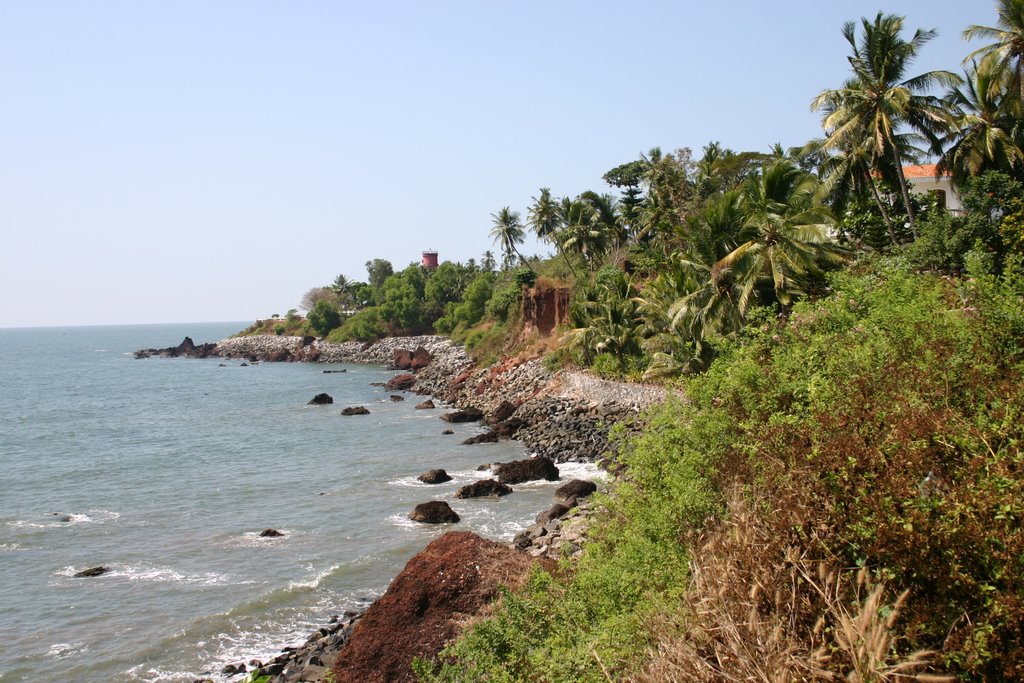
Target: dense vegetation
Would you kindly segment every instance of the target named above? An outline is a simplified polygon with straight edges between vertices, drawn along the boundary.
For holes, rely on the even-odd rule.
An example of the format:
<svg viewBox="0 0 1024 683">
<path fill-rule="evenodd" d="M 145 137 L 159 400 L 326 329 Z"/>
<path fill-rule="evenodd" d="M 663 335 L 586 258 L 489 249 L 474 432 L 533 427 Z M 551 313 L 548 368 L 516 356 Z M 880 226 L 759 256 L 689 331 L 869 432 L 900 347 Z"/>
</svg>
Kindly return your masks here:
<svg viewBox="0 0 1024 683">
<path fill-rule="evenodd" d="M 731 152 L 711 143 L 697 162 L 687 150 L 651 153 L 605 174 L 621 197 L 591 193 L 560 201 L 543 189 L 529 210 L 530 226 L 554 245 L 573 285 L 573 326 L 555 357 L 611 374 L 672 377 L 687 399 L 658 409 L 643 436 L 619 443 L 625 474 L 601 502 L 583 558 L 552 575 L 538 570 L 524 591 L 505 594 L 494 615 L 474 625 L 436 661 L 416 663 L 424 681 L 1021 680 L 1024 676 L 1024 541 L 1021 480 L 1024 395 L 1024 164 L 1021 95 L 1024 90 L 1024 1 L 1000 0 L 998 27 L 970 27 L 964 35 L 994 40 L 968 57 L 964 78 L 950 72 L 910 75 L 913 58 L 934 34 L 922 30 L 905 40 L 901 18 L 882 14 L 842 28 L 851 49 L 851 77 L 839 88 L 821 93 L 811 105 L 823 113 L 824 137 L 798 149 L 761 154 Z M 932 197 L 913 195 L 902 166 L 935 155 L 955 179 L 967 211 L 951 215 Z M 498 224 L 516 228 L 518 218 L 503 210 Z"/>
</svg>

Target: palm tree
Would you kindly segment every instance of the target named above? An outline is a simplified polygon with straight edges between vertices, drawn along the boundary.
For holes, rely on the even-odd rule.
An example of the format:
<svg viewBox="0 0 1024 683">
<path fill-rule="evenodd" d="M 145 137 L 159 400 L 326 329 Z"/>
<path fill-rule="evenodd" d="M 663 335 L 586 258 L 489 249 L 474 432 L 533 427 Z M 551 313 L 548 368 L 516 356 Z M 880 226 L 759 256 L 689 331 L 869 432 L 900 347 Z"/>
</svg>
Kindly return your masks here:
<svg viewBox="0 0 1024 683">
<path fill-rule="evenodd" d="M 947 71 L 933 71 L 907 78 L 907 71 L 922 47 L 937 35 L 935 31 L 917 30 L 909 41 L 902 39 L 903 18 L 879 12 L 873 22 L 861 19 L 862 36 L 858 42 L 855 22 L 845 23 L 841 32 L 853 51 L 848 58 L 854 76 L 839 89 L 823 91 L 811 103 L 812 110 L 827 112 L 822 122 L 826 133 L 825 146 L 830 149 L 850 150 L 859 144 L 866 144 L 872 156 L 873 168 L 877 170 L 881 159 L 889 155 L 896 170 L 896 175 L 912 231 L 915 218 L 903 169 L 903 156 L 897 140 L 897 131 L 905 125 L 923 137 L 935 154 L 941 153 L 940 135 L 952 128 L 951 115 L 940 99 L 924 93 L 937 84 L 952 88 L 960 83 L 959 76 Z"/>
<path fill-rule="evenodd" d="M 802 294 L 808 277 L 819 275 L 818 258 L 840 261 L 844 252 L 831 243 L 828 233 L 834 222 L 829 211 L 816 202 L 817 180 L 788 161 L 779 161 L 764 169 L 760 175 L 748 182 L 743 195 L 742 204 L 746 217 L 738 238 L 741 244 L 720 260 L 717 266 L 732 272 L 734 281 L 739 287 L 738 307 L 743 314 L 759 294 L 769 291 L 782 306 L 791 306 L 794 295 Z"/>
<path fill-rule="evenodd" d="M 820 194 L 823 199 L 828 198 L 834 214 L 839 215 L 856 197 L 870 195 L 883 219 L 891 243 L 895 245 L 899 243 L 893 222 L 886 203 L 880 195 L 875 176 L 894 185 L 898 183 L 895 178 L 895 171 L 891 163 L 883 164 L 876 170 L 872 167 L 873 159 L 870 146 L 864 138 L 859 142 L 853 142 L 845 149 L 836 150 L 834 154 L 827 156 L 821 164 L 821 173 L 824 180 L 820 189 Z M 815 141 L 810 144 L 819 144 L 823 141 Z"/>
<path fill-rule="evenodd" d="M 482 256 L 481 263 L 481 268 L 486 272 L 494 272 L 496 265 L 496 261 L 493 252 L 487 249 Z"/>
<path fill-rule="evenodd" d="M 994 39 L 994 43 L 975 50 L 964 59 L 965 64 L 979 59 L 991 62 L 997 69 L 1009 72 L 1011 85 L 1018 94 L 1017 102 L 1019 107 L 1024 101 L 1024 0 L 998 0 L 997 5 L 998 25 L 994 27 L 971 25 L 963 33 L 964 40 L 970 40 L 975 38 Z"/>
<path fill-rule="evenodd" d="M 594 212 L 593 220 L 595 227 L 603 233 L 613 244 L 616 249 L 626 241 L 627 237 L 624 225 L 620 218 L 618 202 L 609 194 L 600 194 L 589 190 L 582 193 L 578 199 L 590 205 Z"/>
<path fill-rule="evenodd" d="M 540 188 L 540 196 L 531 198 L 533 202 L 528 212 L 528 221 L 538 238 L 545 241 L 551 241 L 563 224 L 563 219 L 561 213 L 561 207 L 558 201 L 552 197 L 550 188 Z"/>
<path fill-rule="evenodd" d="M 510 210 L 507 206 L 499 210 L 498 214 L 491 214 L 493 227 L 490 234 L 494 241 L 500 244 L 507 259 L 510 259 L 513 254 L 517 256 L 525 266 L 532 271 L 533 269 L 518 250 L 517 246 L 524 241 L 525 234 L 523 225 L 521 221 L 519 212 Z"/>
<path fill-rule="evenodd" d="M 951 144 L 940 161 L 939 169 L 952 171 L 954 182 L 961 184 L 967 177 L 979 174 L 986 170 L 997 170 L 1013 174 L 1024 166 L 1024 152 L 1014 138 L 1014 125 L 1019 126 L 1019 120 L 1014 114 L 1008 101 L 1016 98 L 1016 92 L 1007 88 L 1010 75 L 997 60 L 986 59 L 979 63 L 972 63 L 963 88 L 954 88 L 947 95 L 946 100 L 955 112 L 958 130 L 947 138 L 946 142 Z"/>
<path fill-rule="evenodd" d="M 589 203 L 579 199 L 571 201 L 567 198 L 562 201 L 566 227 L 558 234 L 563 253 L 572 253 L 587 263 L 592 274 L 596 270 L 599 260 L 607 250 L 608 243 L 607 236 L 597 210 Z"/>
<path fill-rule="evenodd" d="M 338 299 L 339 305 L 344 309 L 349 308 L 355 304 L 355 283 L 343 274 L 339 274 L 329 288 L 334 291 Z"/>
</svg>

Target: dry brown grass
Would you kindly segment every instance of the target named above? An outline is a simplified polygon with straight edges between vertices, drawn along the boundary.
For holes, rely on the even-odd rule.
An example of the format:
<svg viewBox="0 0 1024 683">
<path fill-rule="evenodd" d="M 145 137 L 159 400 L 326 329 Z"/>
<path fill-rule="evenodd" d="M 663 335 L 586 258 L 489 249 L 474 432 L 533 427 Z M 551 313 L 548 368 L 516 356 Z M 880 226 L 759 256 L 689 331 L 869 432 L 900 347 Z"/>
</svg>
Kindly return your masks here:
<svg viewBox="0 0 1024 683">
<path fill-rule="evenodd" d="M 729 493 L 729 519 L 706 533 L 692 560 L 692 580 L 681 609 L 653 625 L 659 644 L 647 669 L 630 680 L 640 682 L 729 682 L 850 681 L 854 683 L 910 681 L 952 681 L 952 677 L 927 672 L 933 653 L 921 651 L 902 657 L 898 655 L 897 621 L 908 593 L 887 604 L 885 583 L 875 583 L 865 570 L 836 571 L 820 558 L 811 557 L 806 549 L 813 544 L 796 545 L 778 537 L 775 524 L 767 524 L 758 512 L 751 510 L 739 488 Z"/>
</svg>

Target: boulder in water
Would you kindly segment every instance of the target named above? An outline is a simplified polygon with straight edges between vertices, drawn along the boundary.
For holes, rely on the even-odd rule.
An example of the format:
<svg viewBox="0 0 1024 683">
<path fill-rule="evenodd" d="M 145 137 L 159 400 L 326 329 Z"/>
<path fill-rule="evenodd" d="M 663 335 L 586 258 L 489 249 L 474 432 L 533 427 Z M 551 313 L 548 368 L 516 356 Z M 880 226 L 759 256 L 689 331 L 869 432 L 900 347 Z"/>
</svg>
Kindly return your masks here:
<svg viewBox="0 0 1024 683">
<path fill-rule="evenodd" d="M 416 376 L 411 374 L 400 374 L 393 377 L 384 384 L 385 388 L 390 391 L 410 390 L 416 383 Z"/>
<path fill-rule="evenodd" d="M 271 537 L 269 538 L 277 537 L 281 537 L 285 535 L 281 532 L 272 528 L 267 528 L 260 532 L 259 535 L 261 537 Z"/>
<path fill-rule="evenodd" d="M 460 521 L 459 515 L 452 510 L 446 501 L 430 501 L 429 502 L 418 504 L 409 516 L 409 519 L 420 522 L 433 524 L 440 523 L 456 523 Z"/>
<path fill-rule="evenodd" d="M 109 568 L 102 566 L 98 566 L 90 568 L 75 573 L 73 577 L 80 578 L 96 577 L 110 572 Z"/>
<path fill-rule="evenodd" d="M 320 405 L 333 404 L 333 398 L 329 394 L 325 393 L 319 393 L 312 398 L 306 405 Z"/>
<path fill-rule="evenodd" d="M 362 406 L 352 406 L 344 408 L 341 412 L 341 415 L 347 416 L 358 415 L 363 415 L 370 414 L 370 411 L 366 407 Z"/>
<path fill-rule="evenodd" d="M 465 409 L 452 412 L 440 416 L 442 420 L 452 423 L 461 423 L 478 421 L 483 418 L 483 412 L 479 409 L 474 407 L 470 407 Z"/>
<path fill-rule="evenodd" d="M 428 399 L 416 405 L 414 409 L 433 409 L 436 407 L 432 400 Z"/>
<path fill-rule="evenodd" d="M 500 482 L 507 484 L 519 484 L 527 481 L 538 480 L 557 481 L 559 477 L 559 470 L 550 459 L 543 457 L 536 457 L 517 461 L 497 465 L 494 471 Z"/>
<path fill-rule="evenodd" d="M 439 484 L 452 480 L 452 477 L 443 469 L 432 469 L 418 476 L 418 480 L 427 484 Z"/>
<path fill-rule="evenodd" d="M 460 499 L 469 498 L 491 496 L 503 496 L 512 493 L 512 488 L 493 479 L 484 479 L 460 488 L 455 492 L 455 497 Z"/>
<path fill-rule="evenodd" d="M 596 484 L 590 481 L 578 479 L 574 479 L 559 487 L 555 492 L 555 496 L 564 500 L 572 498 L 583 498 L 588 496 L 595 492 L 597 488 Z"/>
</svg>

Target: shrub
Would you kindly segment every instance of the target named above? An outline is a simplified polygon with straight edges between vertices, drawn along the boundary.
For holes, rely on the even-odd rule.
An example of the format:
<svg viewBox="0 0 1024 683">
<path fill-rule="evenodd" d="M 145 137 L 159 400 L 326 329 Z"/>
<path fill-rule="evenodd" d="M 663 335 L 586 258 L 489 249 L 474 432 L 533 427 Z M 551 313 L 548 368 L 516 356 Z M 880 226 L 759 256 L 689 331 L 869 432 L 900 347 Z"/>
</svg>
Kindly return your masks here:
<svg viewBox="0 0 1024 683">
<path fill-rule="evenodd" d="M 377 307 L 369 307 L 359 311 L 347 318 L 343 324 L 328 336 L 328 341 L 335 343 L 354 340 L 363 341 L 373 341 L 386 336 L 386 330 L 380 318 Z"/>
</svg>

